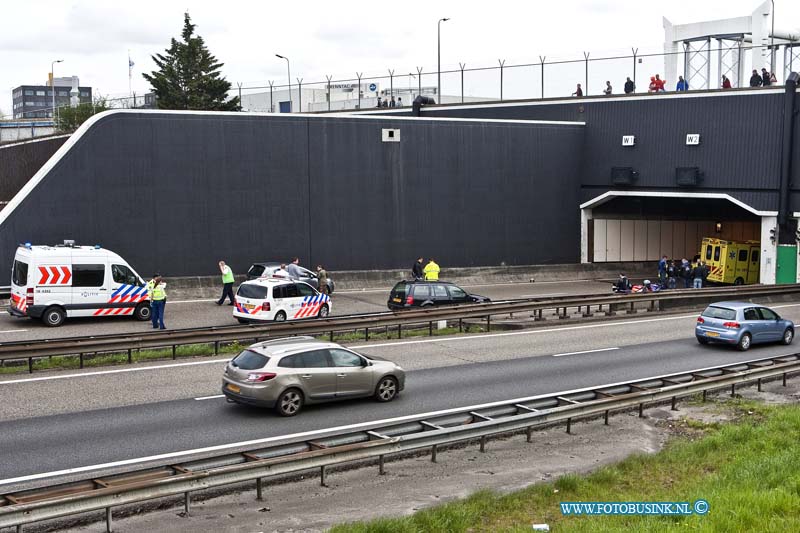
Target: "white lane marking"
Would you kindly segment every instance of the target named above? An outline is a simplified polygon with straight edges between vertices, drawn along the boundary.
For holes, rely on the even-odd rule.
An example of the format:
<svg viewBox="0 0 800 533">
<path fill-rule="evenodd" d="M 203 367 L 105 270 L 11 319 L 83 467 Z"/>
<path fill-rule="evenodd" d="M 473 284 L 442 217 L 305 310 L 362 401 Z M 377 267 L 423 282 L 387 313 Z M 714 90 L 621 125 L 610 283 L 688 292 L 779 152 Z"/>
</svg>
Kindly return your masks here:
<svg viewBox="0 0 800 533">
<path fill-rule="evenodd" d="M 83 373 L 49 376 L 12 380 L 0 381 L 0 385 L 9 385 L 32 382 L 83 377 L 131 372 L 157 370 L 167 368 L 193 366 L 210 364 L 225 363 L 231 359 L 229 357 L 224 359 L 217 359 L 160 365 L 144 367 L 116 369 Z"/>
<path fill-rule="evenodd" d="M 570 352 L 557 354 L 553 354 L 552 357 L 559 357 L 573 355 L 593 353 L 611 351 L 618 350 L 620 347 L 609 347 L 611 348 L 606 348 L 589 350 Z"/>
<path fill-rule="evenodd" d="M 16 330 L 4 330 L 0 331 L 0 333 L 9 333 L 26 332 L 30 330 L 25 329 L 18 329 Z"/>
<path fill-rule="evenodd" d="M 57 476 L 66 475 L 168 459 L 172 459 L 191 455 L 267 444 L 272 442 L 302 439 L 311 435 L 317 435 L 321 432 L 334 433 L 368 427 L 392 425 L 410 420 L 436 417 L 464 411 L 485 409 L 510 403 L 524 403 L 551 396 L 552 392 L 533 396 L 456 408 L 359 423 L 251 440 L 136 458 L 41 473 L 0 480 L 0 486 Z M 558 391 L 562 395 L 566 395 L 613 387 L 634 381 L 642 382 L 651 380 L 661 376 L 690 374 L 718 368 L 720 365 L 711 366 L 640 378 L 636 378 L 614 383 L 597 385 L 566 391 Z M 758 358 L 742 361 L 728 363 L 728 366 L 759 360 Z M 780 357 L 794 354 L 794 353 L 773 356 Z"/>
<path fill-rule="evenodd" d="M 194 400 L 199 401 L 214 399 L 222 398 L 224 397 L 223 393 L 218 395 L 214 395 L 201 397 L 194 398 Z"/>
<path fill-rule="evenodd" d="M 592 324 L 577 326 L 570 326 L 526 331 L 476 335 L 457 337 L 449 337 L 419 340 L 355 345 L 347 345 L 353 348 L 374 348 L 442 342 L 450 342 L 510 336 L 524 335 L 592 328 L 622 326 L 629 324 L 645 323 L 657 321 L 676 320 L 696 317 L 696 314 L 638 320 L 622 320 L 599 324 Z M 146 367 L 128 368 L 73 374 L 27 378 L 14 380 L 0 381 L 0 385 L 42 381 L 121 373 L 210 364 L 228 362 L 230 358 L 158 365 Z M 786 304 L 770 307 L 776 309 L 800 306 L 800 304 Z M 569 353 L 564 355 L 574 355 Z"/>
<path fill-rule="evenodd" d="M 476 335 L 470 335 L 454 337 L 445 337 L 406 341 L 401 341 L 371 344 L 348 345 L 353 348 L 373 348 L 420 344 L 465 341 L 476 339 L 484 339 L 496 337 L 527 335 L 586 329 L 614 327 L 623 327 L 632 324 L 637 324 L 694 318 L 698 316 L 699 312 L 692 314 L 636 320 L 621 319 L 597 324 L 589 324 L 574 326 L 568 326 L 501 333 L 491 333 Z M 799 307 L 800 303 L 775 306 L 770 307 L 776 309 L 788 307 Z"/>
</svg>

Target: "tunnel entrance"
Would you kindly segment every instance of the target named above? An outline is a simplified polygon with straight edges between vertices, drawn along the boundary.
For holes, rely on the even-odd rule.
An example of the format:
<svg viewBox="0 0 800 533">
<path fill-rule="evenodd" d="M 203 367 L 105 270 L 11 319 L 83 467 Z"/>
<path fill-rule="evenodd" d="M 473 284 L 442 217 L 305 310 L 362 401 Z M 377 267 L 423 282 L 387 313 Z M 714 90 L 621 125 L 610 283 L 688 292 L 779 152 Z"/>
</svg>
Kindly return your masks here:
<svg viewBox="0 0 800 533">
<path fill-rule="evenodd" d="M 751 242 L 747 260 L 754 263 L 750 268 L 759 270 L 757 279 L 762 283 L 775 283 L 776 248 L 775 237 L 777 212 L 759 211 L 727 194 L 717 193 L 698 193 L 610 191 L 581 205 L 582 262 L 624 262 L 657 261 L 664 255 L 671 259 L 691 259 L 705 252 L 701 250 L 704 238 L 737 243 Z M 736 248 L 736 258 L 741 252 Z"/>
</svg>

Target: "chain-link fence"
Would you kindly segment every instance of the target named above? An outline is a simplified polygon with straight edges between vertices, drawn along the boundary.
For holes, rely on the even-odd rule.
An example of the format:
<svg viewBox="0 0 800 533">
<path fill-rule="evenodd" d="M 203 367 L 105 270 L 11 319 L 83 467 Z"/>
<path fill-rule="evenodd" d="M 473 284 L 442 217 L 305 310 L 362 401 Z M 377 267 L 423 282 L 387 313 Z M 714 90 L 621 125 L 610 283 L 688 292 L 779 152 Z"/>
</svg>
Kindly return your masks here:
<svg viewBox="0 0 800 533">
<path fill-rule="evenodd" d="M 800 69 L 800 43 L 759 47 L 740 42 L 733 51 L 730 44 L 722 43 L 720 48 L 706 47 L 700 53 L 689 47 L 674 53 L 640 53 L 638 49 L 631 49 L 630 54 L 597 57 L 586 51 L 580 57 L 560 59 L 539 56 L 536 61 L 522 64 L 509 64 L 500 58 L 495 65 L 470 67 L 465 63 L 459 63 L 459 69 L 438 71 L 415 67 L 411 71 L 388 69 L 384 75 L 363 76 L 361 72 L 350 78 L 336 78 L 326 75 L 324 80 L 309 82 L 300 77 L 281 83 L 272 80 L 257 86 L 236 85 L 230 96 L 240 96 L 243 111 L 258 112 L 322 112 L 402 106 L 409 106 L 417 95 L 428 96 L 443 104 L 524 99 L 567 97 L 576 93 L 579 83 L 583 96 L 604 94 L 610 84 L 610 94 L 623 94 L 628 77 L 633 82 L 636 93 L 648 92 L 651 78 L 657 74 L 665 81 L 666 90 L 675 90 L 679 75 L 686 79 L 690 90 L 723 88 L 722 76 L 726 74 L 733 88 L 749 86 L 751 66 L 760 63 L 755 55 L 775 54 L 775 76 L 779 85 L 792 70 Z M 665 73 L 670 57 L 679 65 L 676 73 Z"/>
</svg>

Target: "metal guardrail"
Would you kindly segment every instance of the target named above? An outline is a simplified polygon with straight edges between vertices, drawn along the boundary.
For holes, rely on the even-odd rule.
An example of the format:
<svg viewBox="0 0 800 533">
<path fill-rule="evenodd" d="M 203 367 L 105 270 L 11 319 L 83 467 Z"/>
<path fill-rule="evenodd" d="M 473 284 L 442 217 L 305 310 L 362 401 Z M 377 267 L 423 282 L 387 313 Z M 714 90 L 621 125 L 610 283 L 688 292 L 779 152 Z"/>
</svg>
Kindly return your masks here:
<svg viewBox="0 0 800 533">
<path fill-rule="evenodd" d="M 793 354 L 689 371 L 640 380 L 543 395 L 408 417 L 361 427 L 358 431 L 340 432 L 324 430 L 305 435 L 302 439 L 281 441 L 267 447 L 248 449 L 216 456 L 195 458 L 184 462 L 140 469 L 103 477 L 89 477 L 82 481 L 0 495 L 0 527 L 16 526 L 104 509 L 106 513 L 107 530 L 112 531 L 112 507 L 183 494 L 185 511 L 189 512 L 192 492 L 255 480 L 257 499 L 262 500 L 263 479 L 319 468 L 321 484 L 325 485 L 327 467 L 347 463 L 377 460 L 380 475 L 384 473 L 386 456 L 430 450 L 431 460 L 437 462 L 438 447 L 479 440 L 480 451 L 484 453 L 488 438 L 525 431 L 527 442 L 531 442 L 533 429 L 564 422 L 569 433 L 574 421 L 602 416 L 607 426 L 610 414 L 637 408 L 640 418 L 646 405 L 670 401 L 673 411 L 679 398 L 702 393 L 704 401 L 708 391 L 730 387 L 733 396 L 738 385 L 756 382 L 760 392 L 763 380 L 781 379 L 786 387 L 787 375 L 800 373 L 800 354 Z"/>
<path fill-rule="evenodd" d="M 329 335 L 332 341 L 334 333 L 365 330 L 365 341 L 369 340 L 369 330 L 396 328 L 397 338 L 401 338 L 404 326 L 427 324 L 431 336 L 436 321 L 458 321 L 461 332 L 464 319 L 485 319 L 487 331 L 491 330 L 492 316 L 531 312 L 536 320 L 545 320 L 544 310 L 553 310 L 559 319 L 570 318 L 569 309 L 576 309 L 585 317 L 593 316 L 595 311 L 611 315 L 624 308 L 627 313 L 636 312 L 636 305 L 646 305 L 650 311 L 656 311 L 658 302 L 681 300 L 703 301 L 713 298 L 739 298 L 794 294 L 800 294 L 800 284 L 788 285 L 754 286 L 680 290 L 652 293 L 617 295 L 587 295 L 517 300 L 432 308 L 406 311 L 348 315 L 321 319 L 290 321 L 279 323 L 221 326 L 111 335 L 100 335 L 30 341 L 17 341 L 0 343 L 0 361 L 13 360 L 28 360 L 28 371 L 33 373 L 33 361 L 37 358 L 57 356 L 79 356 L 82 369 L 85 354 L 112 353 L 127 353 L 129 364 L 133 361 L 133 350 L 171 347 L 173 360 L 178 346 L 204 344 L 213 345 L 214 355 L 218 354 L 221 343 L 240 341 L 257 342 L 268 338 L 298 335 Z"/>
</svg>

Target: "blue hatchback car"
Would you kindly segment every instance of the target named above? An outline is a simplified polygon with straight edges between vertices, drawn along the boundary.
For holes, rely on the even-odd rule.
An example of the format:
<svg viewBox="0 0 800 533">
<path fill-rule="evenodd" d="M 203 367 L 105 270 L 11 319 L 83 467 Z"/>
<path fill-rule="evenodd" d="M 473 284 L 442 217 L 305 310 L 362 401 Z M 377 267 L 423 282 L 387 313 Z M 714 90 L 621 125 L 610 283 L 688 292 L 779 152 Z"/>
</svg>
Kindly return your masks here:
<svg viewBox="0 0 800 533">
<path fill-rule="evenodd" d="M 749 302 L 720 302 L 709 305 L 697 319 L 695 330 L 697 340 L 700 344 L 721 343 L 736 345 L 739 350 L 746 351 L 755 343 L 781 342 L 786 345 L 792 344 L 794 334 L 794 326 L 793 322 L 783 319 L 772 309 Z"/>
</svg>

